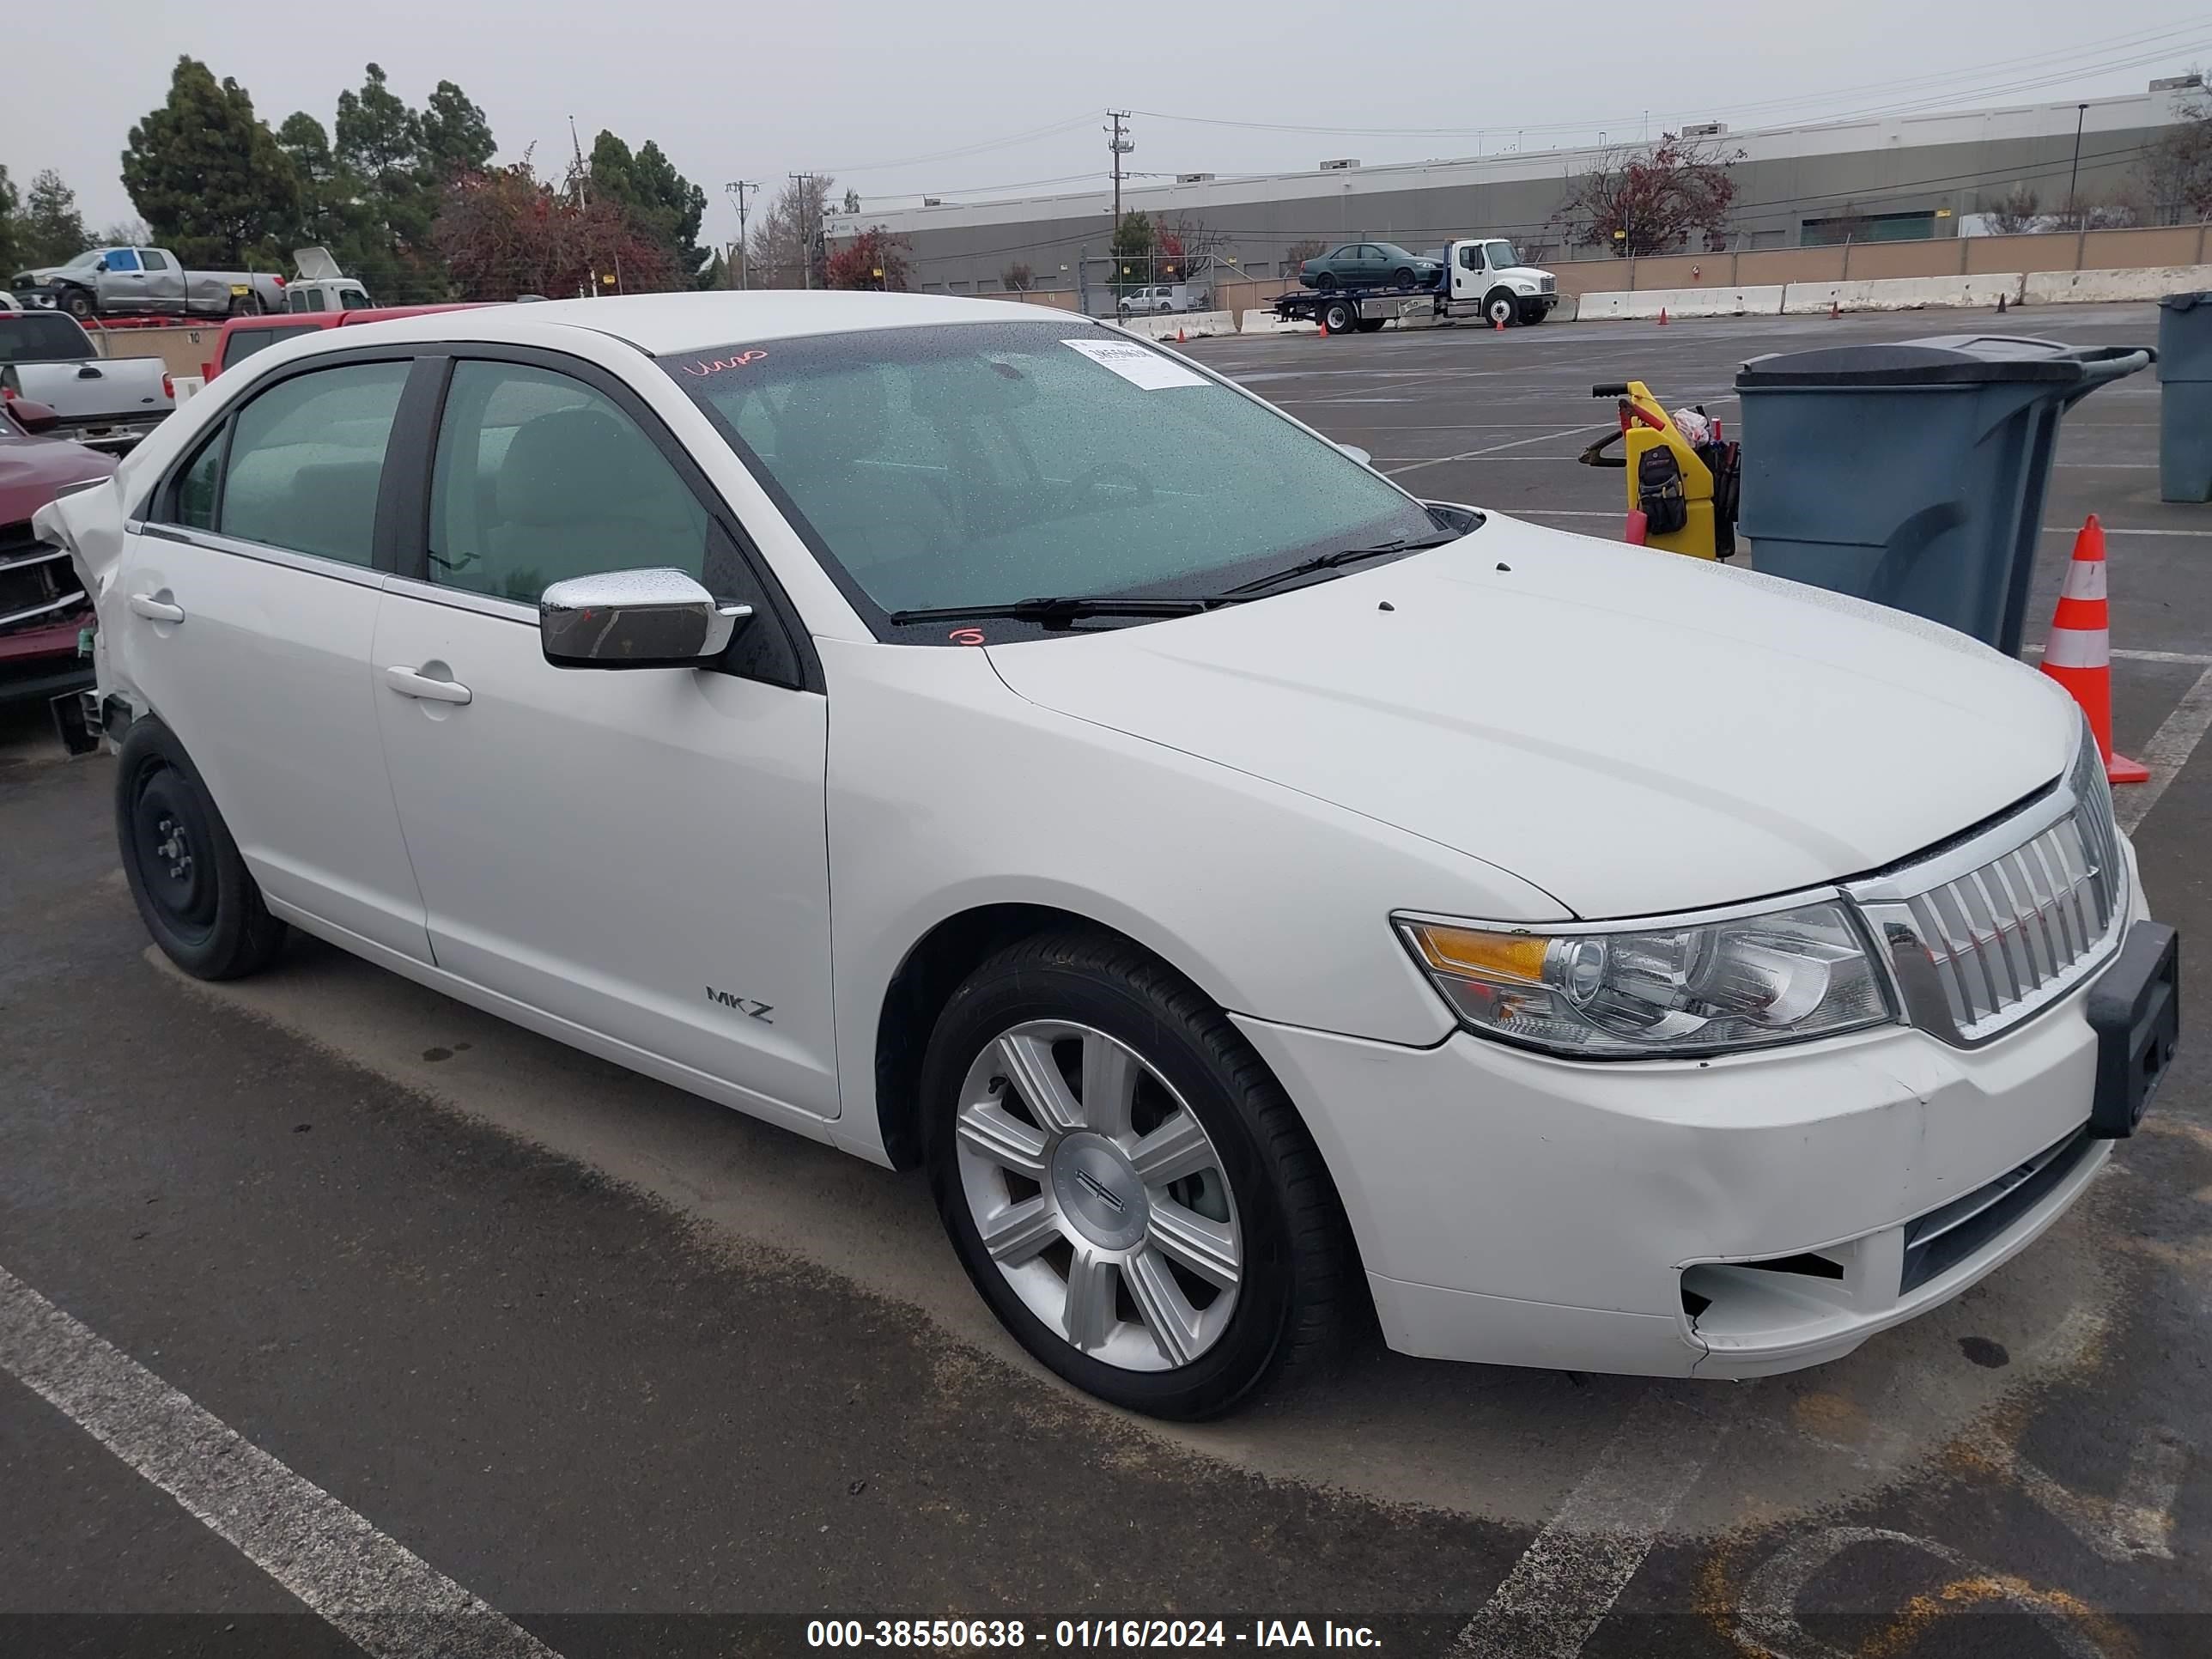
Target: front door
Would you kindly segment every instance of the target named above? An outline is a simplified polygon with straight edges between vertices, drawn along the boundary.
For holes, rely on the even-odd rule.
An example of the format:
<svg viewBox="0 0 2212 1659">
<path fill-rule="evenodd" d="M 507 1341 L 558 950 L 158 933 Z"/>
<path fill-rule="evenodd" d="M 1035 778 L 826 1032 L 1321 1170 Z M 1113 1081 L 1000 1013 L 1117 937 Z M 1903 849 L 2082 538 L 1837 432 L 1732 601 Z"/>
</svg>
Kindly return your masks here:
<svg viewBox="0 0 2212 1659">
<path fill-rule="evenodd" d="M 386 591 L 375 635 L 376 694 L 390 774 L 439 964 L 499 995 L 666 1061 L 750 1105 L 830 1118 L 837 1110 L 830 973 L 825 793 L 827 705 L 800 670 L 802 646 L 740 544 L 726 509 L 637 398 L 605 371 L 556 356 L 455 362 L 434 452 L 418 579 L 396 578 Z M 556 669 L 542 655 L 534 601 L 550 583 L 616 569 L 674 567 L 757 613 L 716 668 Z"/>
<path fill-rule="evenodd" d="M 278 378 L 216 428 L 154 498 L 145 522 L 129 532 L 117 580 L 125 598 L 109 650 L 188 751 L 270 906 L 421 961 L 429 958 L 422 908 L 386 780 L 370 678 L 370 653 L 383 573 L 376 568 L 375 535 L 386 449 L 411 362 L 403 357 L 313 369 Z"/>
<path fill-rule="evenodd" d="M 1486 293 L 1487 268 L 1485 263 L 1482 245 L 1475 242 L 1462 242 L 1451 251 L 1451 296 L 1455 300 L 1479 301 Z"/>
</svg>

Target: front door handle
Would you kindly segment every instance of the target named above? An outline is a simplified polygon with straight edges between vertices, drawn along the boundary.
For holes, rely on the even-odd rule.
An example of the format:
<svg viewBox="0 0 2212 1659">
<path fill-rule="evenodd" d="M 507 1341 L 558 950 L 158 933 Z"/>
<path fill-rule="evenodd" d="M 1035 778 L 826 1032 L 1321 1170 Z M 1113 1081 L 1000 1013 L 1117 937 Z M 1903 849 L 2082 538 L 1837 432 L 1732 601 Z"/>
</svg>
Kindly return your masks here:
<svg viewBox="0 0 2212 1659">
<path fill-rule="evenodd" d="M 401 695 L 418 699 L 465 705 L 471 702 L 472 695 L 469 688 L 455 681 L 434 678 L 404 665 L 392 665 L 385 670 L 386 684 Z"/>
<path fill-rule="evenodd" d="M 179 623 L 185 620 L 185 613 L 180 606 L 142 593 L 131 595 L 128 601 L 129 609 L 135 615 L 150 621 Z"/>
</svg>

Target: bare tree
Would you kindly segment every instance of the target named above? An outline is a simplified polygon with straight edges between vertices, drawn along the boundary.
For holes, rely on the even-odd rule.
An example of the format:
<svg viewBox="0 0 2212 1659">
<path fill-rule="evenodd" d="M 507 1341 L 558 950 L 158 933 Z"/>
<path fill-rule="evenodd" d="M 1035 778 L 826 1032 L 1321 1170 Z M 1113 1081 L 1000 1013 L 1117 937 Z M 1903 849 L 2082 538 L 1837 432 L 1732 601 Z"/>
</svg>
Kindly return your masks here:
<svg viewBox="0 0 2212 1659">
<path fill-rule="evenodd" d="M 1993 234 L 2016 234 L 2036 231 L 2045 228 L 2045 221 L 2039 211 L 2039 194 L 2024 183 L 2017 183 L 1988 206 L 1986 213 Z"/>
<path fill-rule="evenodd" d="M 1289 274 L 1295 275 L 1304 260 L 1316 258 L 1328 251 L 1329 245 L 1320 239 L 1309 237 L 1292 241 L 1285 248 L 1284 263 Z"/>
<path fill-rule="evenodd" d="M 790 289 L 824 285 L 826 252 L 821 245 L 821 231 L 833 181 L 824 175 L 808 175 L 786 182 L 753 224 L 749 239 L 749 259 L 752 287 Z"/>
<path fill-rule="evenodd" d="M 1002 271 L 1000 279 L 1004 289 L 1010 292 L 1028 292 L 1034 287 L 1034 271 L 1028 264 L 1018 261 L 1009 264 Z"/>
<path fill-rule="evenodd" d="M 2212 89 L 2199 84 L 2178 106 L 2179 119 L 2148 147 L 2140 170 L 2142 194 L 2147 199 L 2147 216 L 2154 222 L 2173 223 L 2212 220 Z"/>
<path fill-rule="evenodd" d="M 1605 152 L 1598 165 L 1573 182 L 1559 211 L 1583 245 L 1602 246 L 1626 257 L 1680 252 L 1696 236 L 1707 249 L 1725 247 L 1727 221 L 1737 191 L 1729 169 L 1747 153 L 1668 132 L 1654 144 L 1615 147 Z"/>
</svg>

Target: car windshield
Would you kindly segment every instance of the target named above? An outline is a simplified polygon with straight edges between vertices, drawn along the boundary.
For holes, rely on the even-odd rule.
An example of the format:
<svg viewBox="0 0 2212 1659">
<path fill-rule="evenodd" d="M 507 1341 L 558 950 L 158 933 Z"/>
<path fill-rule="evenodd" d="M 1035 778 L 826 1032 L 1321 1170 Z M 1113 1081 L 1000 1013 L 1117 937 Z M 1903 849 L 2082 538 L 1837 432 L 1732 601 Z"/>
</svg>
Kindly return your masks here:
<svg viewBox="0 0 2212 1659">
<path fill-rule="evenodd" d="M 88 336 L 73 319 L 55 313 L 0 313 L 0 364 L 82 360 L 94 356 Z"/>
<path fill-rule="evenodd" d="M 58 268 L 67 270 L 82 269 L 93 266 L 104 258 L 106 251 L 100 249 L 88 249 L 73 256 Z"/>
<path fill-rule="evenodd" d="M 1071 318 L 866 331 L 731 344 L 662 360 L 665 371 L 705 409 L 865 616 L 884 626 L 891 612 L 1077 596 L 1174 599 L 1213 593 L 1328 551 L 1437 538 L 1437 523 L 1416 502 L 1336 448 L 1249 398 L 1148 345 Z"/>
<path fill-rule="evenodd" d="M 1521 263 L 1514 248 L 1509 241 L 1492 240 L 1486 244 L 1486 260 L 1492 268 L 1498 269 L 1516 266 Z"/>
</svg>

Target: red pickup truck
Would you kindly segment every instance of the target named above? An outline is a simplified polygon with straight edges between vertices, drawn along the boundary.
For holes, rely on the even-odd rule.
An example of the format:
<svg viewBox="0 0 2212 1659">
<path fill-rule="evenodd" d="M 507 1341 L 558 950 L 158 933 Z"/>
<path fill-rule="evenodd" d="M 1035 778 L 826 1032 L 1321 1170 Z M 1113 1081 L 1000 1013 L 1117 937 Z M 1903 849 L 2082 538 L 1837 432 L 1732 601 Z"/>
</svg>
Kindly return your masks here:
<svg viewBox="0 0 2212 1659">
<path fill-rule="evenodd" d="M 209 381 L 250 356 L 301 334 L 319 330 L 455 309 L 471 308 L 472 301 L 452 303 L 235 317 L 224 323 L 216 346 L 215 360 L 202 366 L 204 375 Z"/>
</svg>

